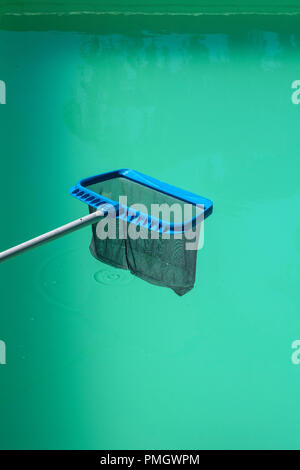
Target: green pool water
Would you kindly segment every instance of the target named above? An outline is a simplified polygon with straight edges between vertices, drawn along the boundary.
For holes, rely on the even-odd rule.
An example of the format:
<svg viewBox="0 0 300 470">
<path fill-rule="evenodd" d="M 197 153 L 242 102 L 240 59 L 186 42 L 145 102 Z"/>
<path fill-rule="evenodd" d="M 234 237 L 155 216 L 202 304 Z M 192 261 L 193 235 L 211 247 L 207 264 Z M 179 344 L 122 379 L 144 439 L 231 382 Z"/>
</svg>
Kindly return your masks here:
<svg viewBox="0 0 300 470">
<path fill-rule="evenodd" d="M 87 228 L 0 265 L 0 339 L 6 342 L 7 365 L 0 365 L 0 448 L 163 449 L 300 448 L 299 433 L 300 367 L 292 363 L 292 343 L 300 334 L 299 254 L 300 238 L 299 139 L 300 107 L 292 103 L 292 83 L 300 77 L 300 16 L 246 16 L 94 15 L 72 17 L 6 17 L 0 21 L 0 79 L 6 82 L 6 105 L 0 105 L 1 147 L 1 250 L 86 214 L 86 206 L 69 195 L 68 190 L 80 178 L 126 166 L 214 200 L 214 212 L 205 224 L 205 246 L 198 254 L 196 288 L 181 298 L 168 289 L 153 286 L 126 273 L 97 262 L 89 253 L 91 231 Z"/>
</svg>

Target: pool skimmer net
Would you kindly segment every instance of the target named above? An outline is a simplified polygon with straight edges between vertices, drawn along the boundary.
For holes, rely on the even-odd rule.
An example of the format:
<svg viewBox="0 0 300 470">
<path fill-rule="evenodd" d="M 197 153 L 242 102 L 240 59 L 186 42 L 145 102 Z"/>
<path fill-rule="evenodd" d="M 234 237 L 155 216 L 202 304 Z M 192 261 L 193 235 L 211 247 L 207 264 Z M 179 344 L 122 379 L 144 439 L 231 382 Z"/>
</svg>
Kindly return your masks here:
<svg viewBox="0 0 300 470">
<path fill-rule="evenodd" d="M 213 205 L 211 200 L 205 198 L 162 182 L 133 170 L 121 169 L 80 180 L 70 191 L 72 195 L 89 206 L 89 214 L 28 241 L 0 253 L 0 263 L 28 250 L 61 237 L 88 225 L 92 225 L 92 240 L 90 246 L 91 253 L 98 260 L 115 267 L 129 270 L 133 274 L 153 284 L 170 288 L 181 296 L 193 288 L 195 282 L 196 262 L 201 222 L 212 213 Z"/>
</svg>

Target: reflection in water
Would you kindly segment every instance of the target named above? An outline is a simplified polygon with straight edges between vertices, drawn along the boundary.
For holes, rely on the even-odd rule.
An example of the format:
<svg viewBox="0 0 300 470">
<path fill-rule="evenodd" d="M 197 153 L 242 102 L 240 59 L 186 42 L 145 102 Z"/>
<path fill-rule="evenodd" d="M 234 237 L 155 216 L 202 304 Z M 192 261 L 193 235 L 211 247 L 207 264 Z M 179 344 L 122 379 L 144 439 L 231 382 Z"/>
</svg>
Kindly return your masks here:
<svg viewBox="0 0 300 470">
<path fill-rule="evenodd" d="M 226 62 L 229 60 L 228 55 L 228 36 L 224 34 L 206 34 L 203 39 L 201 38 L 199 42 L 205 46 L 208 50 L 209 58 L 211 62 Z"/>
<path fill-rule="evenodd" d="M 211 32 L 173 33 L 151 32 L 145 29 L 138 34 L 113 33 L 81 36 L 77 57 L 77 72 L 64 107 L 64 120 L 70 131 L 96 152 L 88 152 L 95 169 L 127 166 L 139 168 L 150 175 L 153 171 L 151 162 L 156 161 L 161 171 L 160 177 L 168 179 L 171 157 L 172 167 L 177 168 L 185 161 L 196 161 L 196 165 L 185 166 L 185 176 L 193 179 L 197 171 L 205 170 L 205 175 L 216 175 L 217 179 L 229 177 L 238 182 L 239 165 L 244 166 L 242 154 L 248 154 L 253 145 L 251 128 L 264 125 L 266 121 L 262 113 L 258 112 L 264 102 L 274 117 L 277 113 L 275 96 L 283 93 L 282 83 L 286 80 L 282 66 L 283 52 L 294 51 L 299 36 L 253 28 L 242 31 Z M 238 132 L 239 156 L 233 168 L 229 157 Z M 269 81 L 264 73 L 274 73 Z M 220 139 L 221 147 L 216 139 L 216 131 Z M 277 125 L 277 120 L 272 120 L 273 126 Z M 278 135 L 274 128 L 271 135 Z"/>
<path fill-rule="evenodd" d="M 265 55 L 262 60 L 262 67 L 266 70 L 273 70 L 280 66 L 280 62 L 278 57 L 282 50 L 280 45 L 279 38 L 278 34 L 274 32 L 263 32 L 263 39 L 265 46 Z"/>
<path fill-rule="evenodd" d="M 114 146 L 110 134 L 113 129 L 120 148 L 121 144 L 128 145 L 134 155 L 138 145 L 155 149 L 157 145 L 156 139 L 162 139 L 164 146 L 171 142 L 173 132 L 170 123 L 170 116 L 176 118 L 179 125 L 181 120 L 181 101 L 184 100 L 184 106 L 192 106 L 191 113 L 193 112 L 194 102 L 193 96 L 197 94 L 195 78 L 190 72 L 196 67 L 207 66 L 210 62 L 223 64 L 229 60 L 228 41 L 226 34 L 151 34 L 144 31 L 141 36 L 129 37 L 119 34 L 102 35 L 83 37 L 77 72 L 69 98 L 64 107 L 64 119 L 71 132 L 83 141 L 103 151 L 104 145 L 108 144 L 112 150 Z M 199 79 L 210 70 L 200 70 Z M 142 158 L 140 153 L 137 158 Z"/>
</svg>

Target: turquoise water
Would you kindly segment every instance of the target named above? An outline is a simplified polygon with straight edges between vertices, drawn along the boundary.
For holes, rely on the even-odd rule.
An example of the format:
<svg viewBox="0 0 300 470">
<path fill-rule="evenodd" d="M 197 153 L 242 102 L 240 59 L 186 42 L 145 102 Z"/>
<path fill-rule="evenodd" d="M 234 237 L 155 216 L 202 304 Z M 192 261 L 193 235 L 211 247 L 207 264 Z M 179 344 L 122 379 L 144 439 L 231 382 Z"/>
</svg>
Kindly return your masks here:
<svg viewBox="0 0 300 470">
<path fill-rule="evenodd" d="M 1 144 L 1 245 L 4 249 L 86 214 L 86 206 L 68 195 L 69 188 L 80 178 L 126 166 L 214 200 L 214 213 L 205 224 L 205 245 L 198 255 L 196 287 L 181 299 L 168 289 L 156 287 L 96 261 L 88 253 L 91 231 L 87 228 L 1 265 L 1 298 L 0 337 L 7 345 L 7 365 L 0 365 L 0 448 L 198 449 L 233 448 L 300 448 L 298 439 L 300 370 L 291 360 L 291 343 L 299 337 L 299 236 L 299 133 L 300 107 L 292 103 L 292 83 L 300 77 L 300 19 L 294 18 L 176 18 L 152 17 L 83 19 L 63 32 L 63 19 L 41 20 L 45 31 L 37 31 L 37 20 L 3 26 L 0 35 L 0 77 L 7 85 L 7 104 L 0 106 Z"/>
</svg>

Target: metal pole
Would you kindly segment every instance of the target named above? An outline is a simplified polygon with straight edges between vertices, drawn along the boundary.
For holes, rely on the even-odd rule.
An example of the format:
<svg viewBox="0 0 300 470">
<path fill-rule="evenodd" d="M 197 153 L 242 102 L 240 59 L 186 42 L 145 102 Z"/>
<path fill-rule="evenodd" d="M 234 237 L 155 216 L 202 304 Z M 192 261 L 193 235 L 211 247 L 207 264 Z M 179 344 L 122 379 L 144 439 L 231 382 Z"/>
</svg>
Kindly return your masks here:
<svg viewBox="0 0 300 470">
<path fill-rule="evenodd" d="M 94 212 L 55 229 L 25 242 L 0 253 L 0 263 L 6 260 L 33 248 L 61 237 L 67 234 L 77 230 L 85 226 L 90 225 L 97 222 L 97 220 L 104 216 L 103 211 L 99 210 Z"/>
</svg>

